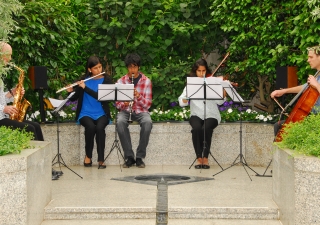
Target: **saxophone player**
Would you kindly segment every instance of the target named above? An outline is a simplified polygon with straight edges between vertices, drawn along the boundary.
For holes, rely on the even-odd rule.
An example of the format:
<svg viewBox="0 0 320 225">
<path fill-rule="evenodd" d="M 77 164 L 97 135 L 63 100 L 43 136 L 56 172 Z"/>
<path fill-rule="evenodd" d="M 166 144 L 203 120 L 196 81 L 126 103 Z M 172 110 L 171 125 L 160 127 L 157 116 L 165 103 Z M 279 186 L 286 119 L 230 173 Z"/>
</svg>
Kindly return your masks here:
<svg viewBox="0 0 320 225">
<path fill-rule="evenodd" d="M 135 164 L 139 168 L 144 168 L 145 166 L 143 159 L 146 155 L 146 151 L 152 127 L 152 121 L 148 109 L 150 108 L 152 101 L 152 84 L 149 78 L 139 71 L 141 59 L 139 55 L 134 53 L 132 54 L 128 54 L 125 59 L 125 63 L 128 73 L 119 79 L 116 83 L 123 84 L 134 84 L 134 97 L 133 102 L 122 102 L 120 101 L 116 102 L 116 106 L 119 111 L 116 122 L 117 126 L 117 130 L 126 161 L 123 165 L 123 168 L 129 168 Z M 129 125 L 129 118 L 133 121 L 137 121 L 141 127 L 140 134 L 139 144 L 136 151 L 136 158 L 135 156 L 132 147 L 131 139 L 128 127 Z"/>
<path fill-rule="evenodd" d="M 14 97 L 17 93 L 17 88 L 10 89 L 6 92 L 4 92 L 4 84 L 2 80 L 0 80 L 0 126 L 10 127 L 14 129 L 24 129 L 28 132 L 32 132 L 34 136 L 34 140 L 43 141 L 44 140 L 41 128 L 39 124 L 35 122 L 25 120 L 21 122 L 14 120 L 10 119 L 10 116 L 19 113 L 18 109 L 14 106 L 10 105 L 7 105 L 7 103 L 13 102 Z M 0 64 L 5 67 L 11 60 L 12 53 L 12 49 L 9 44 L 4 42 L 0 42 Z M 25 91 L 22 87 L 20 94 L 24 95 Z"/>
</svg>

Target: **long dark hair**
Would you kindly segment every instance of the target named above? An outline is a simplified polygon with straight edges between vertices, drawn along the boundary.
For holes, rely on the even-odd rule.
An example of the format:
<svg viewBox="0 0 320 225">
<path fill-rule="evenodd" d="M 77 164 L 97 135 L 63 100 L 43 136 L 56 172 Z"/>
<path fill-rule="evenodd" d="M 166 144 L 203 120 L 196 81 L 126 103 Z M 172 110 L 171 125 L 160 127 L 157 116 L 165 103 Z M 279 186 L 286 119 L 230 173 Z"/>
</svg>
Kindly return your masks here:
<svg viewBox="0 0 320 225">
<path fill-rule="evenodd" d="M 90 73 L 88 69 L 93 67 L 100 63 L 101 65 L 101 63 L 100 59 L 96 56 L 90 56 L 87 60 L 87 61 L 85 69 L 85 77 L 90 77 L 91 75 L 91 71 Z"/>
<path fill-rule="evenodd" d="M 197 69 L 201 66 L 205 66 L 206 70 L 206 77 L 210 75 L 211 75 L 212 72 L 210 68 L 209 68 L 206 60 L 202 58 L 201 58 L 197 60 L 193 65 L 190 73 L 189 74 L 190 77 L 197 77 L 196 72 Z"/>
</svg>

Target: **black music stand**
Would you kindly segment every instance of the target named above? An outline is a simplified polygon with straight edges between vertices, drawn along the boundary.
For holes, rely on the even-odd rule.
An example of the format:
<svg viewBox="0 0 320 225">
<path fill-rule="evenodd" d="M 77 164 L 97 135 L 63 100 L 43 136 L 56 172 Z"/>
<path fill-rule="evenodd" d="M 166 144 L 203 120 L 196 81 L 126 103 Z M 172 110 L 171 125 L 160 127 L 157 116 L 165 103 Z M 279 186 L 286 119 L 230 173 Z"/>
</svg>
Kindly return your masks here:
<svg viewBox="0 0 320 225">
<path fill-rule="evenodd" d="M 201 79 L 198 78 L 200 77 L 187 77 L 187 98 L 197 100 L 203 100 L 204 108 L 204 122 L 203 127 L 204 137 L 202 155 L 202 159 L 203 157 L 204 152 L 206 149 L 205 126 L 206 112 L 206 100 L 222 100 L 223 98 L 223 90 L 221 85 L 220 84 L 221 79 L 220 78 L 212 77 Z M 219 166 L 222 170 L 223 171 L 224 170 L 222 167 L 212 154 L 210 149 L 209 148 L 209 153 L 213 159 Z M 189 170 L 195 162 L 197 158 L 196 158 L 190 166 Z M 202 170 L 202 165 L 201 168 Z"/>
<path fill-rule="evenodd" d="M 133 101 L 134 88 L 134 84 L 99 84 L 98 91 L 98 100 L 101 101 Z M 105 158 L 104 163 L 114 149 L 117 149 L 119 164 L 121 172 L 122 172 L 119 154 L 120 153 L 124 161 L 125 159 L 123 154 L 122 154 L 117 135 L 117 124 L 115 119 L 115 138 L 111 148 L 109 152 Z M 100 168 L 100 164 L 98 168 L 99 170 Z"/>
<path fill-rule="evenodd" d="M 239 154 L 230 166 L 223 170 L 226 170 L 236 165 L 241 164 L 245 170 L 251 181 L 253 181 L 252 180 L 248 172 L 245 167 L 247 167 L 251 170 L 257 174 L 255 175 L 259 174 L 248 165 L 242 152 L 242 117 L 240 113 L 240 131 L 239 129 L 240 137 L 240 152 Z M 230 83 L 229 81 L 222 81 L 221 84 L 231 98 L 234 102 L 239 102 L 242 104 L 244 101 L 241 97 L 236 91 Z M 214 176 L 224 171 L 221 171 L 213 175 Z M 239 159 L 239 162 L 236 163 L 237 159 Z"/>
<path fill-rule="evenodd" d="M 52 114 L 56 117 L 57 131 L 57 153 L 53 160 L 52 161 L 53 164 L 51 165 L 54 166 L 55 164 L 59 164 L 60 170 L 61 172 L 61 164 L 77 175 L 82 179 L 84 178 L 80 176 L 80 175 L 67 166 L 62 157 L 60 152 L 59 139 L 59 131 L 60 133 L 59 126 L 59 112 L 66 103 L 75 93 L 76 92 L 71 92 L 68 97 L 62 102 L 61 103 L 56 109 L 52 111 Z M 57 160 L 58 161 L 54 162 L 56 158 Z"/>
</svg>

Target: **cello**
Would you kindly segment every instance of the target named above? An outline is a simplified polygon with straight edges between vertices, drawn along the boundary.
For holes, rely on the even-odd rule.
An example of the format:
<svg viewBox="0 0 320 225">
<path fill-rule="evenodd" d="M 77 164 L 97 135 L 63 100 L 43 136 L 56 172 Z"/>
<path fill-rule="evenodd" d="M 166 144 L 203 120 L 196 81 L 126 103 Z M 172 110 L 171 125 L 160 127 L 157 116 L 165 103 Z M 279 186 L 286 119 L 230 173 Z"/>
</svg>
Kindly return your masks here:
<svg viewBox="0 0 320 225">
<path fill-rule="evenodd" d="M 308 85 L 302 90 L 301 90 L 293 100 L 294 102 L 300 95 L 301 92 L 302 94 L 298 101 L 292 110 L 288 117 L 282 125 L 275 138 L 275 142 L 281 142 L 282 140 L 282 135 L 284 132 L 284 124 L 287 124 L 296 122 L 301 121 L 307 116 L 308 116 L 317 100 L 319 96 L 319 92 L 316 89 L 309 85 Z M 316 79 L 319 74 L 320 70 L 319 72 L 318 70 L 314 76 Z"/>
</svg>

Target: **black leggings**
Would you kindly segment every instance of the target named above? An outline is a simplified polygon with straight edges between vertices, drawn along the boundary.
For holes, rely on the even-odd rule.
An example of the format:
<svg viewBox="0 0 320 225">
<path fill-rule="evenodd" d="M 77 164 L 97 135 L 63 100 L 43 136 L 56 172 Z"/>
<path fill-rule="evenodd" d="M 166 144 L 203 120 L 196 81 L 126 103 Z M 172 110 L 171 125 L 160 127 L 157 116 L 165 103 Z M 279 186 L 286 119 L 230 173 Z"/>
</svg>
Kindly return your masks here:
<svg viewBox="0 0 320 225">
<path fill-rule="evenodd" d="M 24 129 L 24 127 L 27 132 L 32 132 L 34 136 L 34 140 L 43 141 L 45 141 L 44 140 L 40 124 L 39 124 L 36 122 L 29 121 L 25 120 L 22 122 L 17 121 L 9 119 L 10 118 L 3 118 L 5 119 L 0 120 L 0 126 L 4 126 L 13 128 L 14 129 Z"/>
<path fill-rule="evenodd" d="M 202 158 L 202 151 L 203 153 L 203 157 L 204 157 L 208 158 L 209 152 L 210 152 L 211 142 L 213 131 L 218 125 L 218 123 L 217 119 L 213 118 L 209 118 L 205 119 L 205 135 L 206 147 L 204 151 L 203 152 L 204 132 L 204 120 L 203 120 L 196 116 L 191 116 L 189 122 L 192 128 L 191 133 L 192 131 L 192 139 L 194 148 L 196 155 L 197 158 Z"/>
<path fill-rule="evenodd" d="M 102 116 L 96 120 L 94 120 L 91 118 L 87 116 L 83 117 L 82 117 L 79 121 L 81 125 L 85 128 L 85 146 L 86 156 L 91 159 L 92 157 L 92 153 L 94 145 L 94 138 L 96 135 L 96 141 L 98 157 L 98 161 L 104 161 L 104 156 L 105 144 L 106 136 L 105 129 L 109 122 L 109 120 L 106 116 Z"/>
</svg>

